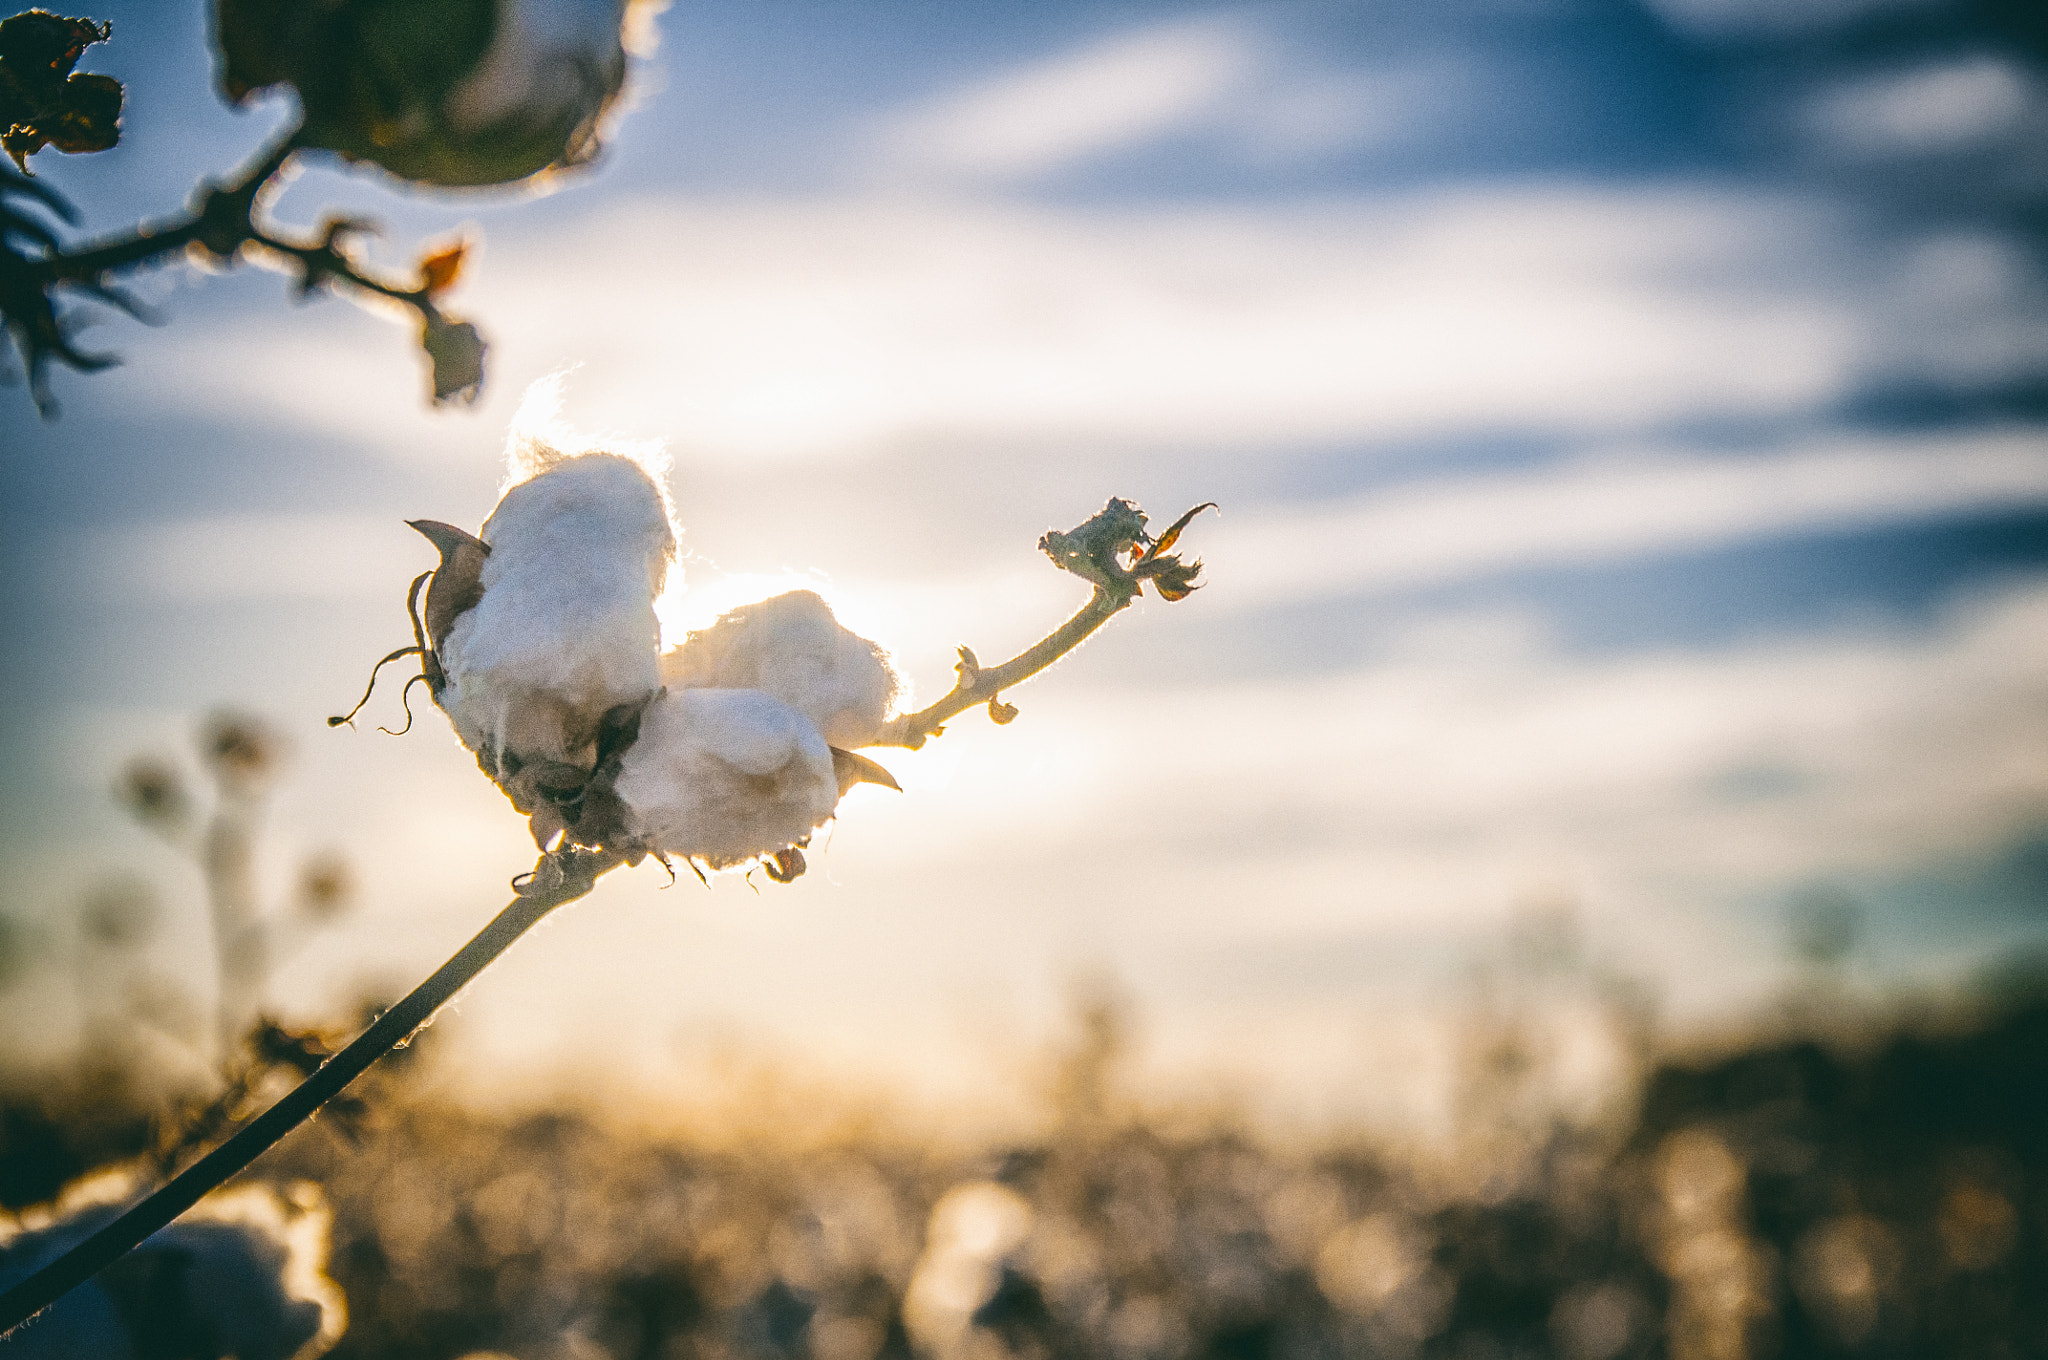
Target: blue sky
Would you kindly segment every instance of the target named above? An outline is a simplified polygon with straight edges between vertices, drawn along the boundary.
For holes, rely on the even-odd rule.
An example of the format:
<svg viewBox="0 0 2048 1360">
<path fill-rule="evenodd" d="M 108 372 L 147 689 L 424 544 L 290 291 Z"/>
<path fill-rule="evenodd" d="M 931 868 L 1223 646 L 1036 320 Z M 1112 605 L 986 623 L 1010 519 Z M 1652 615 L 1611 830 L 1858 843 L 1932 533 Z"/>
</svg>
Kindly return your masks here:
<svg viewBox="0 0 2048 1360">
<path fill-rule="evenodd" d="M 365 976 L 410 981 L 475 927 L 528 856 L 520 825 L 435 719 L 402 741 L 322 726 L 403 632 L 402 589 L 428 562 L 403 517 L 479 522 L 496 495 L 502 430 L 526 383 L 568 364 L 571 420 L 668 442 L 688 555 L 672 627 L 795 579 L 819 586 L 935 693 L 960 640 L 987 657 L 1032 640 L 1076 601 L 1031 545 L 1119 494 L 1166 514 L 1214 498 L 1225 512 L 1191 532 L 1214 583 L 1184 606 L 1148 605 L 1016 697 L 1025 719 L 1001 732 L 968 721 L 900 765 L 905 797 L 854 796 L 814 874 L 790 890 L 660 890 L 658 873 L 614 885 L 519 950 L 464 1005 L 478 1069 L 540 1081 L 604 1051 L 622 1072 L 674 1073 L 718 1035 L 816 1067 L 952 1094 L 1001 1086 L 1076 970 L 1107 968 L 1132 989 L 1162 1073 L 1225 1081 L 1287 1110 L 1369 1115 L 1529 903 L 1571 899 L 1593 958 L 1650 980 L 1680 1029 L 1745 1014 L 1786 985 L 1786 905 L 1819 886 L 1849 891 L 1869 913 L 1861 969 L 1872 982 L 1935 984 L 2046 934 L 2040 848 L 2048 817 L 2048 23 L 2025 4 L 1893 0 L 1463 0 L 1440 4 L 799 4 L 693 0 L 672 7 L 603 163 L 549 195 L 420 195 L 328 166 L 301 175 L 277 209 L 300 225 L 340 207 L 379 217 L 389 263 L 457 227 L 485 241 L 457 304 L 493 338 L 493 385 L 473 412 L 430 412 L 406 330 L 335 300 L 294 308 L 276 275 L 161 272 L 147 283 L 169 324 L 95 328 L 123 368 L 57 378 L 59 422 L 0 392 L 6 562 L 5 905 L 60 951 L 74 902 L 118 861 L 160 879 L 190 916 L 197 887 L 106 805 L 106 781 L 132 750 L 177 751 L 201 712 L 251 706 L 293 734 L 297 762 L 275 817 L 277 877 L 304 848 L 337 845 L 363 866 L 363 910 L 277 985 L 307 1006 Z M 101 228 L 164 209 L 257 146 L 284 110 L 229 111 L 213 96 L 200 8 L 104 4 L 116 35 L 89 63 L 130 82 L 126 142 L 108 155 L 36 163 Z"/>
</svg>

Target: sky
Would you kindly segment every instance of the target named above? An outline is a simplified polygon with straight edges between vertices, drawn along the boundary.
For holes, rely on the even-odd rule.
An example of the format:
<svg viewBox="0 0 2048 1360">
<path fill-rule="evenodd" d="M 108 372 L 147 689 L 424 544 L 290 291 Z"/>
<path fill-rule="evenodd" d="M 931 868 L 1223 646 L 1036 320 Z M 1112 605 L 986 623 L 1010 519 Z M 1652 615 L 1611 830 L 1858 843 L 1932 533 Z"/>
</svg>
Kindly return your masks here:
<svg viewBox="0 0 2048 1360">
<path fill-rule="evenodd" d="M 1180 605 L 1148 600 L 1013 700 L 1014 725 L 964 718 L 921 753 L 884 755 L 905 792 L 857 789 L 795 886 L 619 873 L 500 962 L 461 1002 L 452 1050 L 475 1091 L 611 1088 L 657 1102 L 737 1053 L 942 1104 L 1012 1100 L 1080 978 L 1114 979 L 1161 1089 L 1217 1091 L 1285 1119 L 1408 1122 L 1442 1106 L 1444 1056 L 1527 920 L 1568 915 L 1584 994 L 1634 978 L 1674 1035 L 1714 1032 L 1776 1006 L 1801 976 L 1787 941 L 1801 902 L 1855 902 L 1859 987 L 1940 989 L 2048 934 L 2048 20 L 2022 0 L 1298 0 L 1269 4 L 677 1 L 599 164 L 548 192 L 425 193 L 331 163 L 308 165 L 273 208 L 288 226 L 359 212 L 384 224 L 376 256 L 395 271 L 453 232 L 482 241 L 453 305 L 491 340 L 491 383 L 473 409 L 433 410 L 406 326 L 332 298 L 295 306 L 280 275 L 167 268 L 141 281 L 164 325 L 107 319 L 85 335 L 123 366 L 55 377 L 59 419 L 0 389 L 2 652 L 0 851 L 17 948 L 51 965 L 0 1003 L 19 1060 L 62 1061 L 78 906 L 112 875 L 141 875 L 165 901 L 158 967 L 204 990 L 203 901 L 194 869 L 122 818 L 107 789 L 135 753 L 184 760 L 202 715 L 225 705 L 262 714 L 291 740 L 263 864 L 280 901 L 299 857 L 332 848 L 357 865 L 359 905 L 280 968 L 275 1003 L 310 1015 L 365 986 L 409 986 L 487 919 L 533 854 L 521 822 L 430 711 L 405 738 L 328 727 L 377 657 L 408 640 L 404 587 L 434 559 L 403 519 L 480 523 L 500 488 L 504 428 L 528 383 L 565 368 L 569 420 L 667 445 L 686 556 L 662 620 L 673 634 L 792 583 L 818 589 L 935 697 L 963 641 L 988 661 L 1030 644 L 1084 598 L 1033 546 L 1121 495 L 1161 518 L 1216 500 L 1186 537 L 1210 584 Z M 214 94 L 203 6 L 101 3 L 116 32 L 86 63 L 129 84 L 123 145 L 35 166 L 101 230 L 162 213 L 258 148 L 289 108 L 230 109 Z"/>
</svg>

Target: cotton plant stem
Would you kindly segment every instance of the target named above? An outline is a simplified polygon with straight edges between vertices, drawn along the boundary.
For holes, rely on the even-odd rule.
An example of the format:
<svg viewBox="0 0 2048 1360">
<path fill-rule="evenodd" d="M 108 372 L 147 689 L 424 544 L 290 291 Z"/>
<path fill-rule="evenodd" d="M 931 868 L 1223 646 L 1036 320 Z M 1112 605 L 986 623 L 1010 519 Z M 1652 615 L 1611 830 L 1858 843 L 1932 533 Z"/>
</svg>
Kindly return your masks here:
<svg viewBox="0 0 2048 1360">
<path fill-rule="evenodd" d="M 963 647 L 957 669 L 959 677 L 951 692 L 925 709 L 890 720 L 875 745 L 918 749 L 949 720 L 975 706 L 995 702 L 1003 692 L 1054 664 L 1133 601 L 1134 593 L 1097 586 L 1090 600 L 1061 627 L 1018 656 L 993 668 L 981 668 L 970 650 Z"/>
<path fill-rule="evenodd" d="M 201 855 L 215 936 L 219 998 L 217 1021 L 221 1058 L 226 1061 L 258 1012 L 267 952 L 254 877 L 255 833 L 261 799 L 256 790 L 231 780 L 224 787 L 214 817 L 202 841 Z"/>
<path fill-rule="evenodd" d="M 196 208 L 172 219 L 145 224 L 126 234 L 72 251 L 55 253 L 37 262 L 37 272 L 48 282 L 100 283 L 110 271 L 128 268 L 181 249 L 196 241 L 222 245 L 223 241 L 208 241 L 209 236 L 236 235 L 235 245 L 254 236 L 253 215 L 256 202 L 264 189 L 298 150 L 296 126 L 261 151 L 232 183 L 211 186 Z"/>
<path fill-rule="evenodd" d="M 950 719 L 979 704 L 987 704 L 992 720 L 1007 724 L 1017 711 L 999 700 L 1001 692 L 1039 673 L 1066 655 L 1138 597 L 1148 579 L 1165 601 L 1183 600 L 1195 589 L 1201 563 L 1185 563 L 1169 553 L 1190 521 L 1214 503 L 1205 503 L 1187 512 L 1156 538 L 1146 531 L 1147 516 L 1132 502 L 1113 497 L 1102 510 L 1072 531 L 1045 533 L 1038 546 L 1058 568 L 1089 581 L 1094 588 L 1090 600 L 1066 623 L 1018 656 L 993 668 L 983 668 L 969 647 L 959 648 L 958 679 L 951 692 L 930 707 L 889 721 L 873 745 L 918 749 Z"/>
<path fill-rule="evenodd" d="M 387 1052 L 400 1045 L 525 932 L 554 909 L 589 893 L 598 877 L 624 861 L 609 852 L 573 851 L 543 856 L 526 886 L 512 902 L 444 965 L 282 1099 L 196 1163 L 66 1253 L 0 1295 L 0 1337 L 5 1335 L 178 1217 L 294 1129 Z"/>
<path fill-rule="evenodd" d="M 194 209 L 176 218 L 143 226 L 126 235 L 75 251 L 56 253 L 37 263 L 40 274 L 51 282 L 101 283 L 108 272 L 129 268 L 196 243 L 222 258 L 230 258 L 246 244 L 298 265 L 309 280 L 332 281 L 415 308 L 425 314 L 438 314 L 425 287 L 402 287 L 365 274 L 329 240 L 309 244 L 283 240 L 258 223 L 257 210 L 268 189 L 301 147 L 296 126 L 263 150 L 233 182 L 208 189 Z"/>
</svg>

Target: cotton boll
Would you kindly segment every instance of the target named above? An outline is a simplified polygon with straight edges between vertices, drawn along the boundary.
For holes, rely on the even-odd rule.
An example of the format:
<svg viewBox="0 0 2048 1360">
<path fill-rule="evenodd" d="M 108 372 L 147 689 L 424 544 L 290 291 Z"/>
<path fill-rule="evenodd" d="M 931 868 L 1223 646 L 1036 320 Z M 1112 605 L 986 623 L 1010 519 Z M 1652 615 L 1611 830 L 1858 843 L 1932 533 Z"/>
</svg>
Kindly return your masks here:
<svg viewBox="0 0 2048 1360">
<path fill-rule="evenodd" d="M 420 183 L 448 186 L 501 184 L 592 159 L 626 82 L 626 36 L 643 25 L 645 0 L 363 0 L 214 0 L 223 89 L 237 104 L 259 90 L 287 84 L 298 92 L 305 122 L 299 139 Z"/>
<path fill-rule="evenodd" d="M 805 841 L 834 812 L 839 792 L 830 747 L 807 717 L 778 698 L 755 689 L 697 688 L 664 690 L 643 712 L 637 740 L 626 753 L 614 786 L 638 841 L 650 850 L 699 860 L 714 868 L 732 867 Z"/>
<path fill-rule="evenodd" d="M 523 810 L 531 810 L 509 783 L 530 766 L 557 771 L 556 785 L 573 787 L 593 769 L 607 713 L 644 702 L 659 686 L 659 628 L 653 608 L 676 548 L 662 492 L 638 464 L 614 454 L 588 454 L 560 460 L 506 492 L 480 534 L 490 550 L 481 568 L 481 595 L 435 647 L 447 682 L 435 697 L 488 773 L 508 787 Z"/>
<path fill-rule="evenodd" d="M 282 1196 L 269 1186 L 249 1185 L 223 1193 L 149 1239 L 52 1305 L 0 1345 L 7 1360 L 136 1360 L 173 1355 L 201 1360 L 312 1360 L 336 1343 L 346 1323 L 342 1292 L 325 1273 L 330 1221 L 316 1189 L 305 1184 Z M 15 1284 L 116 1217 L 117 1207 L 92 1207 L 7 1241 L 0 1262 L 0 1286 Z"/>
<path fill-rule="evenodd" d="M 776 697 L 807 717 L 830 745 L 848 750 L 875 742 L 901 685 L 881 647 L 839 625 L 829 605 L 813 591 L 794 591 L 730 611 L 709 628 L 690 633 L 681 645 L 661 658 L 662 679 L 671 688 L 755 689 Z"/>
</svg>

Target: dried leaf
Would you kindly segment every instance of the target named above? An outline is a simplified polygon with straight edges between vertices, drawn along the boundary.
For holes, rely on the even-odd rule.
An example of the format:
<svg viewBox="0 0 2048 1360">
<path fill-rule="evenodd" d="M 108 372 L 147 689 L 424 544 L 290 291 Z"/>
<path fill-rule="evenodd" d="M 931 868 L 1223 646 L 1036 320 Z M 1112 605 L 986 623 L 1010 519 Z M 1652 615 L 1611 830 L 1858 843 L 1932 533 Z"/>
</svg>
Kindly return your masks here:
<svg viewBox="0 0 2048 1360">
<path fill-rule="evenodd" d="M 103 151 L 117 144 L 124 93 L 121 83 L 108 75 L 71 73 L 86 48 L 109 37 L 112 26 L 91 20 L 67 18 L 34 9 L 0 22 L 0 146 L 25 173 L 28 159 L 47 145 L 69 154 Z"/>
<path fill-rule="evenodd" d="M 110 149 L 119 142 L 119 122 L 123 106 L 124 90 L 120 82 L 106 75 L 81 74 L 72 76 L 65 86 L 65 97 L 52 114 L 38 121 L 39 126 L 52 145 L 65 154 L 93 153 Z"/>
<path fill-rule="evenodd" d="M 0 67 L 29 97 L 51 98 L 69 76 L 87 47 L 110 38 L 112 25 L 90 19 L 61 17 L 41 10 L 31 10 L 0 21 Z"/>
<path fill-rule="evenodd" d="M 435 315 L 428 321 L 422 336 L 422 345 L 432 364 L 433 398 L 436 404 L 456 400 L 466 403 L 473 402 L 479 394 L 484 380 L 484 358 L 487 347 L 474 326 L 466 322 L 449 322 Z"/>
<path fill-rule="evenodd" d="M 801 876 L 807 869 L 806 857 L 798 847 L 790 846 L 776 852 L 763 861 L 763 867 L 770 878 L 778 883 L 788 883 Z"/>
<path fill-rule="evenodd" d="M 1183 515 L 1161 534 L 1146 555 L 1150 557 L 1158 557 L 1170 551 L 1184 530 L 1196 515 L 1207 509 L 1217 508 L 1216 503 L 1208 502 L 1195 507 Z"/>
<path fill-rule="evenodd" d="M 27 159 L 43 148 L 47 141 L 33 124 L 16 123 L 0 136 L 0 150 L 4 150 L 18 168 L 27 174 Z"/>
<path fill-rule="evenodd" d="M 1161 598 L 1169 602 L 1175 602 L 1185 599 L 1200 587 L 1196 579 L 1202 568 L 1202 562 L 1183 563 L 1173 559 L 1168 566 L 1151 578 Z"/>
<path fill-rule="evenodd" d="M 465 262 L 468 242 L 458 240 L 443 249 L 422 256 L 418 264 L 420 287 L 431 297 L 437 297 L 451 289 L 458 281 Z"/>
</svg>

